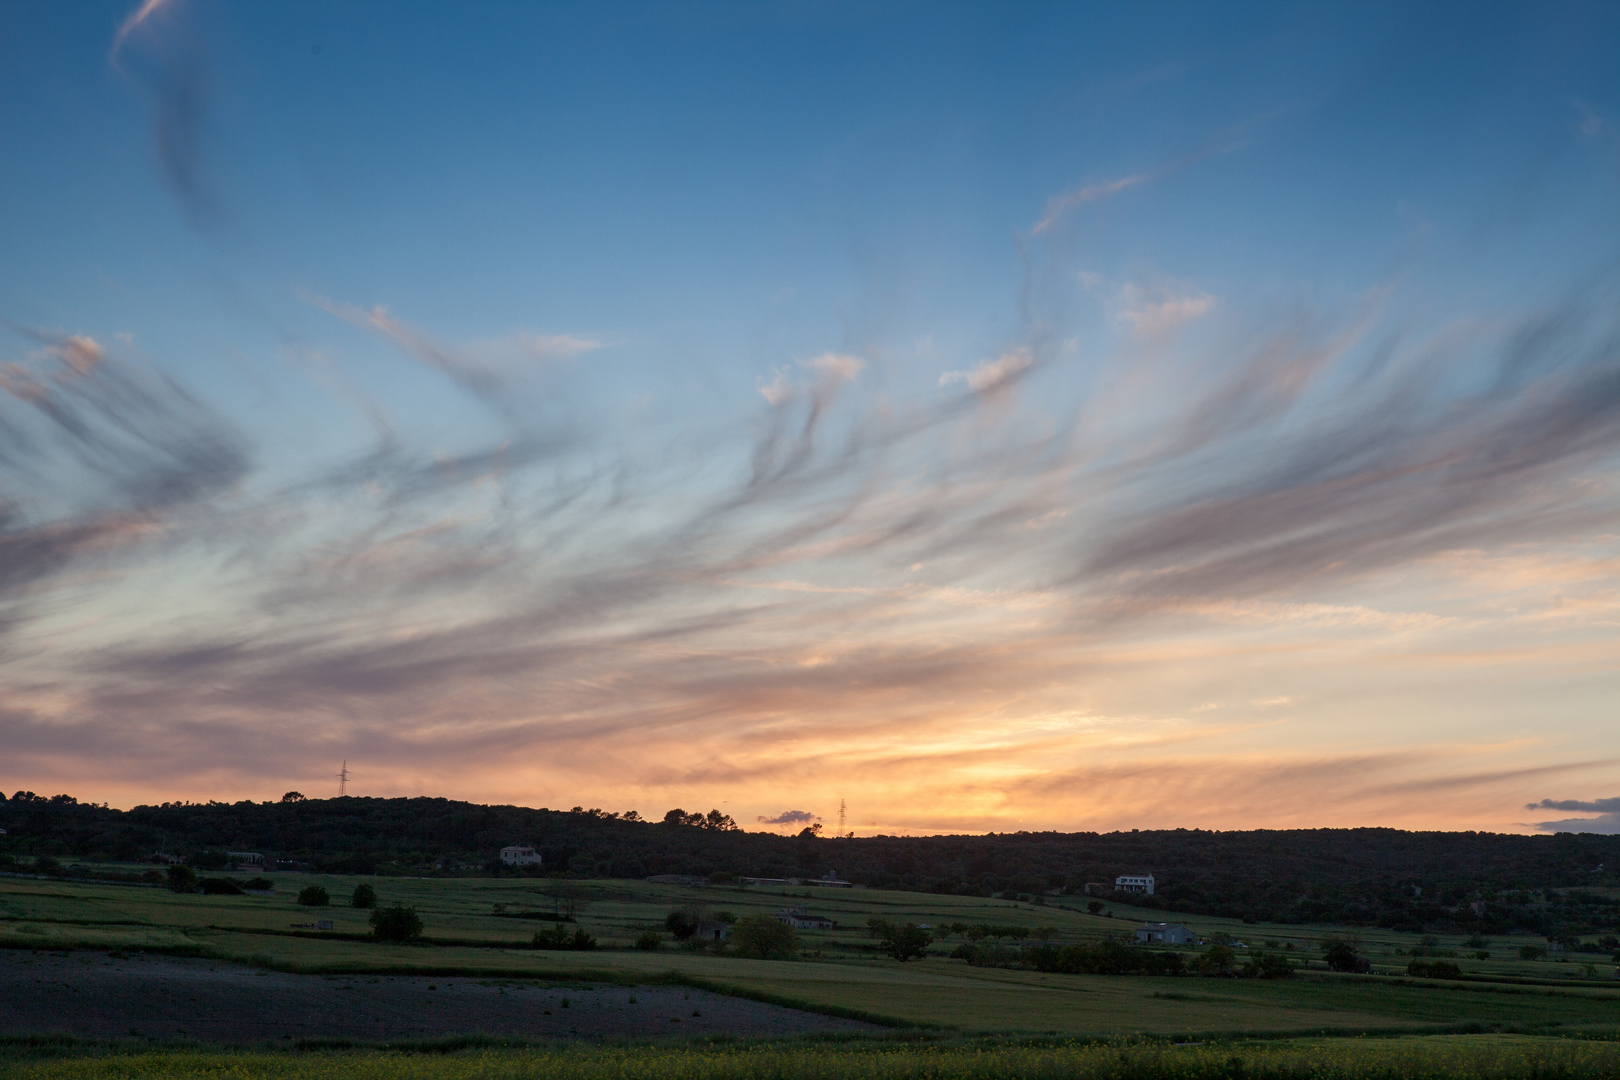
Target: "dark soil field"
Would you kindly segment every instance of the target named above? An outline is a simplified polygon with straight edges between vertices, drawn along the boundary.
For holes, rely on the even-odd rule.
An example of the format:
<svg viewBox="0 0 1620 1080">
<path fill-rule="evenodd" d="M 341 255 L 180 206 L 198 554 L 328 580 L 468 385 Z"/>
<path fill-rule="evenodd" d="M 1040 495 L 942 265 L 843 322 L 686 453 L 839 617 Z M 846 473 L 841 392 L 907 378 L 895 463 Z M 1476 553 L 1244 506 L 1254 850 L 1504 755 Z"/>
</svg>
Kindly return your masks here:
<svg viewBox="0 0 1620 1080">
<path fill-rule="evenodd" d="M 542 1039 L 637 1039 L 715 1035 L 760 1036 L 882 1030 L 873 1025 L 680 987 L 658 986 L 546 985 L 465 978 L 291 975 L 213 961 L 87 952 L 63 953 L 0 949 L 0 1036 L 61 1034 L 84 1038 L 188 1038 L 224 1045 L 307 1039 L 339 1039 L 380 1042 L 474 1034 Z"/>
</svg>

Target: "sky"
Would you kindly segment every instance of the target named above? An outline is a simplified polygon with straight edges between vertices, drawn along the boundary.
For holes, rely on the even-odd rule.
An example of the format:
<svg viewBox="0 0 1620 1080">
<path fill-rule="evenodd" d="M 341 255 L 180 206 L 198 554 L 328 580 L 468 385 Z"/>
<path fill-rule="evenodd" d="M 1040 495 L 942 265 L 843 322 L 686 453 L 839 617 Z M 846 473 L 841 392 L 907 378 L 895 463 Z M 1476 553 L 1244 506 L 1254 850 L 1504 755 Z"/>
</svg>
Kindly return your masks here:
<svg viewBox="0 0 1620 1080">
<path fill-rule="evenodd" d="M 719 808 L 750 829 L 796 829 L 847 804 L 855 835 L 1036 830 L 1347 827 L 1620 832 L 1620 10 L 1615 4 L 255 3 L 12 0 L 0 11 L 0 786 L 116 804 L 335 795 L 346 762 L 350 793 L 641 812 Z"/>
</svg>

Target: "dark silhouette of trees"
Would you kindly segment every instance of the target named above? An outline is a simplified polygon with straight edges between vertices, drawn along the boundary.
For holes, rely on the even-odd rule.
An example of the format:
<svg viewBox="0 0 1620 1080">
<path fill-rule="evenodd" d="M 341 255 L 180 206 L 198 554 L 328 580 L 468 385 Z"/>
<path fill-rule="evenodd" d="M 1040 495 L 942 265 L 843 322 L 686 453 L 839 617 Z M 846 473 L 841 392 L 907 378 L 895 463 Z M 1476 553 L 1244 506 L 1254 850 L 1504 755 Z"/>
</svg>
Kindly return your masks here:
<svg viewBox="0 0 1620 1080">
<path fill-rule="evenodd" d="M 368 909 L 377 907 L 377 896 L 374 887 L 366 882 L 357 885 L 351 897 L 350 906 L 357 909 Z"/>
<path fill-rule="evenodd" d="M 395 905 L 374 910 L 369 919 L 373 936 L 378 941 L 401 944 L 417 940 L 423 935 L 423 924 L 414 907 Z"/>
<path fill-rule="evenodd" d="M 317 885 L 311 885 L 302 889 L 297 898 L 297 903 L 306 906 L 326 906 L 330 904 L 330 894 L 325 888 Z"/>
<path fill-rule="evenodd" d="M 730 936 L 731 943 L 740 954 L 761 959 L 781 959 L 792 958 L 797 949 L 796 936 L 791 928 L 770 915 L 762 914 L 753 914 L 741 917 L 733 926 Z"/>
<path fill-rule="evenodd" d="M 902 925 L 889 924 L 882 932 L 882 948 L 885 953 L 900 962 L 925 956 L 933 938 L 930 933 L 914 924 L 909 922 Z"/>
</svg>

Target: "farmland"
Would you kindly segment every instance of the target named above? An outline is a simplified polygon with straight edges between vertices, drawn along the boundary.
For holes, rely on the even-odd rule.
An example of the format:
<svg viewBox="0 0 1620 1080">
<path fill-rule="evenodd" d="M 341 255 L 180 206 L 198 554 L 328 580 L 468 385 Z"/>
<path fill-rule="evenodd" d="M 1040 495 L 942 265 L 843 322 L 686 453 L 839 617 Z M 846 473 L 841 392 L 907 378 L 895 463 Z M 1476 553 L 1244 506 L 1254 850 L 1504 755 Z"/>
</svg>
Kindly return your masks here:
<svg viewBox="0 0 1620 1080">
<path fill-rule="evenodd" d="M 1589 965 L 1584 954 L 1520 960 L 1521 937 L 1472 948 L 1463 940 L 1363 929 L 1358 942 L 1375 975 L 1347 975 L 1325 970 L 1318 945 L 1330 926 L 1245 925 L 1232 919 L 1190 918 L 1185 923 L 1207 941 L 1225 934 L 1239 953 L 1265 950 L 1294 959 L 1297 976 L 1284 980 L 1069 975 L 1021 968 L 973 966 L 949 955 L 964 938 L 952 926 L 982 924 L 1061 942 L 1124 938 L 1147 912 L 1118 905 L 1092 915 L 1072 901 L 1039 904 L 931 894 L 805 887 L 766 889 L 682 886 L 639 881 L 475 878 L 419 879 L 277 873 L 273 892 L 226 896 L 16 877 L 0 878 L 0 943 L 16 949 L 146 951 L 235 961 L 281 972 L 372 975 L 430 975 L 626 985 L 679 984 L 902 1026 L 961 1032 L 1096 1036 L 1428 1030 L 1467 1025 L 1518 1031 L 1615 1030 L 1620 1023 L 1620 991 L 1611 964 Z M 662 929 L 666 914 L 680 907 L 737 917 L 784 907 L 802 906 L 837 921 L 836 930 L 800 932 L 796 959 L 755 959 L 676 945 Z M 362 882 L 375 884 L 383 903 L 414 906 L 426 926 L 422 943 L 390 946 L 368 940 L 368 912 L 344 906 L 344 899 Z M 866 924 L 873 917 L 928 925 L 940 936 L 924 959 L 902 964 L 880 954 Z M 595 938 L 598 948 L 588 951 L 534 949 L 533 934 L 556 919 Z M 1411 953 L 1452 956 L 1467 980 L 1409 979 L 1403 974 Z M 334 897 L 333 906 L 312 908 L 294 902 L 300 890 L 318 883 Z M 664 939 L 657 950 L 634 949 L 635 938 L 653 931 Z M 304 930 L 318 919 L 331 921 L 331 931 Z"/>
</svg>

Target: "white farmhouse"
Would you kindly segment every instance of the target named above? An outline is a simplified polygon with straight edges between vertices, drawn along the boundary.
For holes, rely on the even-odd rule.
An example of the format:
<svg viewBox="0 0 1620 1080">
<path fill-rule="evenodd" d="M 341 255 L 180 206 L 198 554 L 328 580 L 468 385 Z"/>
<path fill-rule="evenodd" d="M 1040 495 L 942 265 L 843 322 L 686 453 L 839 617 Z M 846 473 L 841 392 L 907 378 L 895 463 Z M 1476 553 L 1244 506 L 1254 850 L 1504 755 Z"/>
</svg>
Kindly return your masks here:
<svg viewBox="0 0 1620 1080">
<path fill-rule="evenodd" d="M 533 846 L 508 846 L 502 848 L 500 852 L 500 860 L 503 865 L 514 866 L 542 866 L 542 858 Z"/>
<path fill-rule="evenodd" d="M 1116 877 L 1114 885 L 1115 891 L 1122 892 L 1138 892 L 1150 896 L 1154 894 L 1155 880 L 1152 874 L 1146 875 L 1123 875 Z"/>
<path fill-rule="evenodd" d="M 823 916 L 811 914 L 801 908 L 783 908 L 774 913 L 774 917 L 779 921 L 795 929 L 822 930 L 832 930 L 836 928 L 836 922 Z"/>
</svg>

